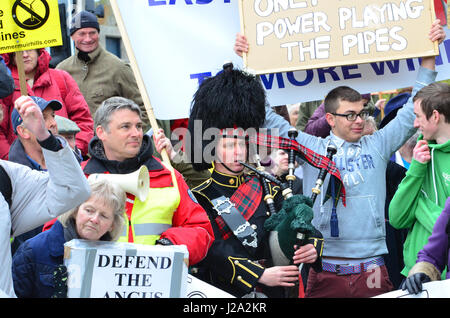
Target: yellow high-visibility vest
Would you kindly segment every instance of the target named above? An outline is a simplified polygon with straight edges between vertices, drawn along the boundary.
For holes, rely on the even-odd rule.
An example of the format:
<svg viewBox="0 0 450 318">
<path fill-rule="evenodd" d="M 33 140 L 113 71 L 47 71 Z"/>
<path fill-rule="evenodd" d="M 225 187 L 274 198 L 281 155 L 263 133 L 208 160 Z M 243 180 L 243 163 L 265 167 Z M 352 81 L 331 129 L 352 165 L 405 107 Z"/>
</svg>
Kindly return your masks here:
<svg viewBox="0 0 450 318">
<path fill-rule="evenodd" d="M 180 195 L 174 171 L 169 166 L 168 168 L 171 172 L 173 187 L 154 188 L 150 188 L 148 196 L 144 202 L 135 197 L 132 209 L 130 220 L 125 212 L 125 218 L 128 222 L 125 227 L 124 231 L 117 242 L 128 242 L 129 233 L 130 229 L 134 243 L 141 244 L 154 245 L 155 243 L 166 230 L 172 227 L 172 221 L 173 215 L 180 203 Z"/>
<path fill-rule="evenodd" d="M 178 189 L 175 187 L 168 187 L 164 188 L 150 188 L 149 194 L 145 202 L 141 202 L 136 196 L 135 198 L 130 219 L 118 241 L 119 242 L 128 242 L 129 231 L 132 231 L 133 242 L 140 244 L 154 245 L 156 240 L 160 238 L 161 234 L 171 227 L 172 227 L 172 222 L 173 214 L 177 208 L 180 202 L 180 195 Z M 125 218 L 128 219 L 128 218 L 125 212 Z"/>
</svg>

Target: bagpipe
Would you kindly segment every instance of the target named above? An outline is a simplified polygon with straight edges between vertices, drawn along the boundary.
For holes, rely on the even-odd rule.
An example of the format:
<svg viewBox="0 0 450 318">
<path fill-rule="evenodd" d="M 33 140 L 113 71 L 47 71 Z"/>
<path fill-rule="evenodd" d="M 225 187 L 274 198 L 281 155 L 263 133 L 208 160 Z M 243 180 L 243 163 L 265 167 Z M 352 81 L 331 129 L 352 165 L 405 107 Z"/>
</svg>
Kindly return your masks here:
<svg viewBox="0 0 450 318">
<path fill-rule="evenodd" d="M 243 162 L 239 162 L 244 166 L 258 175 L 262 184 L 264 200 L 270 214 L 264 225 L 265 229 L 270 232 L 269 243 L 273 261 L 275 266 L 290 265 L 295 252 L 294 246 L 299 247 L 307 243 L 307 237 L 316 231 L 311 223 L 314 214 L 312 208 L 324 182 L 326 176 L 329 172 L 333 177 L 330 182 L 336 182 L 340 196 L 345 206 L 345 189 L 342 183 L 339 172 L 332 159 L 337 150 L 334 145 L 328 145 L 326 156 L 322 156 L 299 144 L 295 139 L 299 133 L 294 129 L 288 132 L 290 138 L 276 137 L 257 133 L 249 138 L 249 145 L 257 145 L 281 149 L 288 151 L 288 172 L 285 183 L 263 169 L 259 156 L 255 151 L 254 157 L 256 168 Z M 295 167 L 295 160 L 297 156 L 319 169 L 319 172 L 315 187 L 311 191 L 312 193 L 310 197 L 300 194 L 294 194 L 292 190 L 296 177 L 294 173 Z M 283 197 L 282 207 L 278 213 L 268 186 L 269 181 L 279 186 Z"/>
<path fill-rule="evenodd" d="M 339 172 L 332 159 L 337 150 L 335 146 L 330 144 L 327 148 L 326 156 L 320 155 L 297 143 L 296 138 L 298 134 L 296 128 L 291 128 L 288 133 L 289 138 L 275 137 L 268 135 L 257 134 L 249 137 L 249 145 L 255 147 L 257 145 L 281 149 L 288 151 L 288 172 L 285 183 L 267 172 L 263 167 L 258 153 L 254 150 L 254 157 L 256 168 L 243 162 L 241 164 L 258 175 L 262 185 L 264 200 L 270 215 L 264 225 L 265 230 L 270 232 L 269 237 L 269 244 L 273 265 L 278 266 L 292 265 L 295 250 L 308 243 L 308 237 L 318 232 L 311 223 L 314 215 L 312 208 L 317 197 L 321 192 L 321 188 L 328 172 L 335 178 L 330 178 L 331 183 L 335 182 L 339 185 L 332 184 L 332 188 L 339 188 L 339 194 L 345 206 L 345 191 Z M 293 185 L 296 179 L 295 172 L 295 160 L 297 155 L 305 161 L 319 169 L 318 177 L 310 197 L 300 194 L 293 194 Z M 283 197 L 282 208 L 277 213 L 273 195 L 270 191 L 269 184 L 271 182 L 279 186 Z M 298 285 L 298 297 L 303 298 L 305 293 L 301 275 L 299 275 Z M 303 265 L 302 262 L 299 266 L 300 273 Z"/>
</svg>

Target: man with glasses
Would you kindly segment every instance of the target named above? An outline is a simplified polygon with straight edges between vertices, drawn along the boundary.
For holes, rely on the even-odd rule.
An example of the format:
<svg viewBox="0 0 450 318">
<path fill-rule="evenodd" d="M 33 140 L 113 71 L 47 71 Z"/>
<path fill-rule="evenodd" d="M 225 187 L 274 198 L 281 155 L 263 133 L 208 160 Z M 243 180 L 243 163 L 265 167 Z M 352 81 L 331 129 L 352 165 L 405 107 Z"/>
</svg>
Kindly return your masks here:
<svg viewBox="0 0 450 318">
<path fill-rule="evenodd" d="M 351 142 L 356 142 L 361 138 L 364 129 L 365 121 L 369 117 L 369 112 L 364 109 L 364 102 L 361 97 L 360 93 L 349 87 L 344 86 L 340 86 L 329 92 L 325 100 L 325 117 L 333 132 L 337 136 L 341 136 L 345 140 Z"/>
<path fill-rule="evenodd" d="M 356 121 L 357 117 L 361 117 L 361 119 L 365 120 L 368 118 L 369 114 L 370 113 L 366 110 L 363 110 L 359 113 L 353 113 L 353 112 L 346 114 L 331 113 L 332 115 L 346 117 L 348 121 Z"/>
<path fill-rule="evenodd" d="M 395 119 L 383 128 L 371 135 L 363 136 L 364 123 L 368 115 L 364 109 L 364 103 L 360 94 L 350 87 L 339 87 L 330 91 L 325 98 L 326 119 L 331 128 L 330 136 L 321 138 L 299 132 L 297 139 L 299 143 L 320 154 L 325 154 L 329 145 L 333 145 L 338 149 L 333 158 L 339 170 L 346 189 L 346 203 L 338 199 L 339 189 L 335 189 L 328 174 L 313 207 L 314 213 L 313 225 L 324 235 L 323 263 L 323 271 L 319 273 L 310 270 L 306 293 L 306 297 L 369 297 L 386 292 L 392 289 L 382 255 L 387 254 L 385 225 L 386 169 L 390 156 L 415 132 L 414 125 L 415 118 L 412 99 L 399 111 Z M 412 96 L 419 90 L 434 81 L 436 76 L 435 67 L 435 56 L 422 58 L 421 66 L 418 72 Z M 287 136 L 291 127 L 288 122 L 274 112 L 270 107 L 266 107 L 266 127 L 278 128 L 281 136 Z M 317 170 L 304 167 L 303 192 L 306 196 L 316 184 Z M 429 39 L 441 43 L 445 38 L 445 33 L 437 20 L 432 26 L 429 35 Z M 243 35 L 238 35 L 234 48 L 237 54 L 248 51 L 248 45 Z"/>
</svg>

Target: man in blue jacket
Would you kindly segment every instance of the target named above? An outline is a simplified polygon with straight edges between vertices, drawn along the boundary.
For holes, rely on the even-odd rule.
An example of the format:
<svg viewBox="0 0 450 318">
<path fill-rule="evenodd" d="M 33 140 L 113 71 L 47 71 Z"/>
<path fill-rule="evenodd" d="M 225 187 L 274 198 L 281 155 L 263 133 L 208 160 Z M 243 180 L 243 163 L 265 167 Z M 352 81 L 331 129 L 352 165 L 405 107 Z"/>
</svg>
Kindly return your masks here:
<svg viewBox="0 0 450 318">
<path fill-rule="evenodd" d="M 325 154 L 327 147 L 331 144 L 337 148 L 337 152 L 333 159 L 340 171 L 346 192 L 346 206 L 339 200 L 337 194 L 340 189 L 333 189 L 329 174 L 325 180 L 322 193 L 318 197 L 313 208 L 314 212 L 313 225 L 324 235 L 323 272 L 310 271 L 306 291 L 306 297 L 369 297 L 387 292 L 392 289 L 382 255 L 387 253 L 384 210 L 386 191 L 386 183 L 385 176 L 387 164 L 391 156 L 415 131 L 413 124 L 415 118 L 412 99 L 399 111 L 396 117 L 384 128 L 371 135 L 363 136 L 364 122 L 368 115 L 364 108 L 364 103 L 360 94 L 349 87 L 340 86 L 330 91 L 325 98 L 326 119 L 332 130 L 329 137 L 319 138 L 299 131 L 297 139 L 299 143 L 320 154 Z M 412 96 L 423 87 L 433 82 L 436 76 L 435 67 L 435 57 L 423 57 L 413 91 Z M 266 127 L 278 128 L 281 136 L 287 136 L 291 127 L 288 122 L 272 111 L 270 107 L 266 107 Z M 304 166 L 303 192 L 305 196 L 314 187 L 318 174 L 316 169 Z M 442 42 L 445 38 L 445 33 L 437 20 L 432 26 L 429 36 L 430 40 Z M 243 40 L 238 38 L 234 49 L 239 55 L 238 42 Z"/>
</svg>

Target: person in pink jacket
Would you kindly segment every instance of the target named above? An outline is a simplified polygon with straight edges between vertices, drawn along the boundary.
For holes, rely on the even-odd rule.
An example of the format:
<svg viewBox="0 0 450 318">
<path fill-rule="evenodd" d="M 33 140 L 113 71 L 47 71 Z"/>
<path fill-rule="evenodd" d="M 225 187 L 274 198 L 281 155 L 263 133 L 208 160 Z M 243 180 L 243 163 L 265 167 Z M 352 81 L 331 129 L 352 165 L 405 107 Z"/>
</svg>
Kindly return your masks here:
<svg viewBox="0 0 450 318">
<path fill-rule="evenodd" d="M 88 145 L 93 136 L 93 120 L 88 106 L 77 84 L 71 76 L 66 71 L 48 68 L 51 56 L 45 49 L 29 50 L 23 52 L 24 67 L 27 84 L 28 95 L 33 96 L 37 96 L 49 100 L 55 99 L 61 102 L 63 106 L 56 114 L 57 115 L 68 118 L 76 123 L 81 130 L 76 137 L 76 143 L 84 157 L 88 151 Z M 19 81 L 19 77 L 15 61 L 14 53 L 8 53 L 2 55 L 7 65 L 10 69 L 15 82 L 15 89 L 12 94 L 0 100 L 4 114 L 4 118 L 0 126 L 0 159 L 7 159 L 10 146 L 16 137 L 12 128 L 11 118 L 14 102 L 21 95 Z"/>
</svg>

